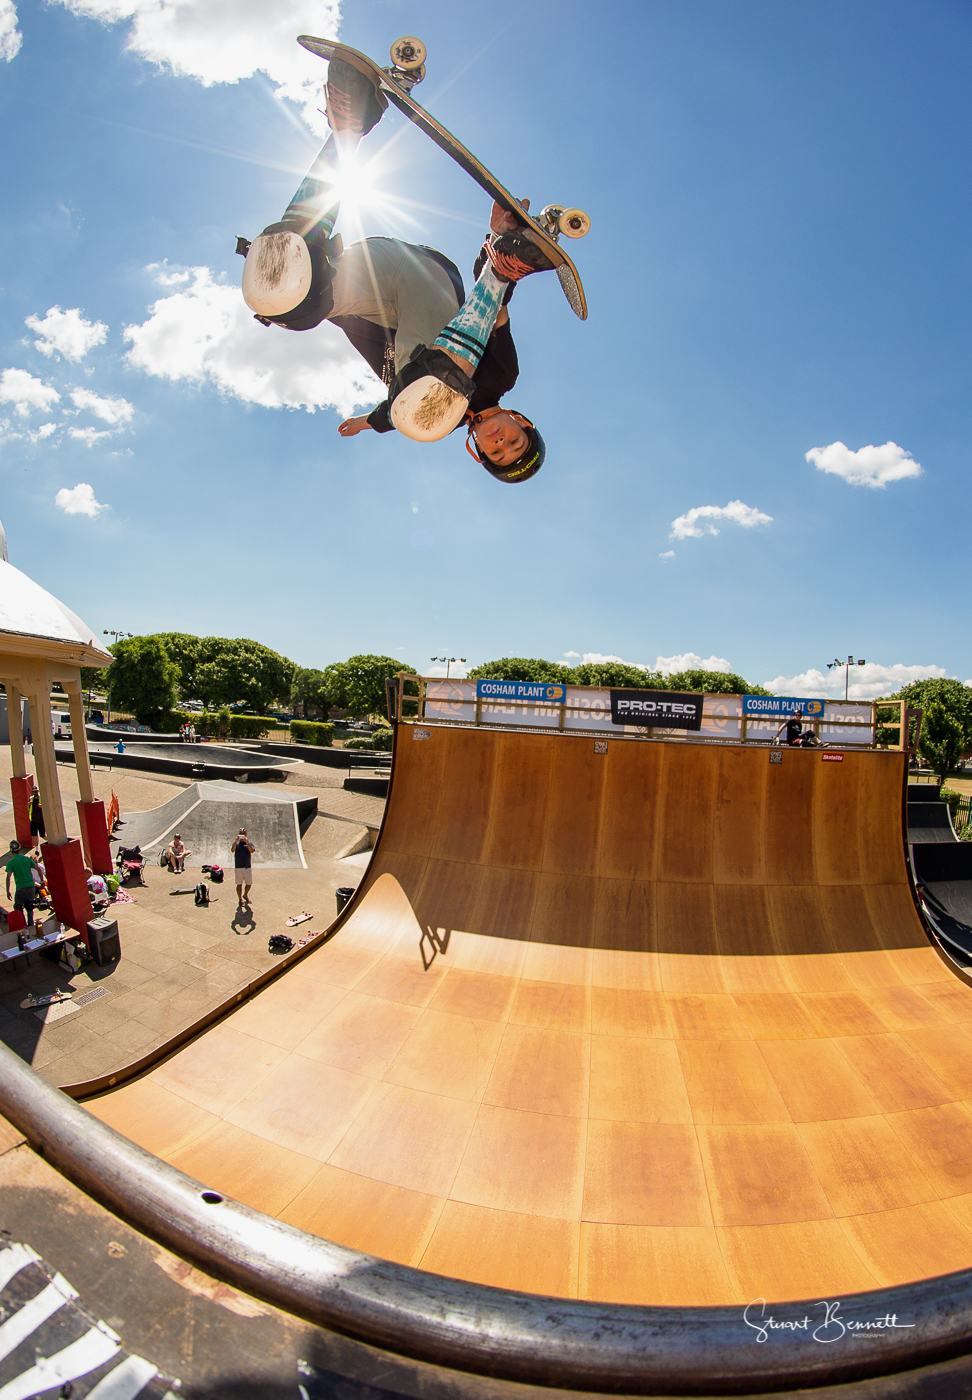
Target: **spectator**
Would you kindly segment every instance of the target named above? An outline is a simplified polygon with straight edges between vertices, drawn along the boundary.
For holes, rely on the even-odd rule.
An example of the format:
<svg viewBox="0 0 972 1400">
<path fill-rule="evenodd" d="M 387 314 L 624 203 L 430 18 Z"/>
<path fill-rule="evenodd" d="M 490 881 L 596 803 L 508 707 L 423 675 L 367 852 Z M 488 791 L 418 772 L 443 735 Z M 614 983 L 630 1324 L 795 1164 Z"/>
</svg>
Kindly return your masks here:
<svg viewBox="0 0 972 1400">
<path fill-rule="evenodd" d="M 183 873 L 185 866 L 185 858 L 189 853 L 179 833 L 175 833 L 167 849 L 168 866 L 171 873 Z"/>
<path fill-rule="evenodd" d="M 109 899 L 109 895 L 106 882 L 102 876 L 94 874 L 91 869 L 85 868 L 84 872 L 90 899 L 93 907 L 96 911 L 107 906 Z"/>
<path fill-rule="evenodd" d="M 34 921 L 34 909 L 36 890 L 33 877 L 34 859 L 32 854 L 23 854 L 19 841 L 11 840 L 9 844 L 10 855 L 6 863 L 6 898 L 10 899 L 10 882 L 13 877 L 15 884 L 14 909 L 24 911 L 27 926 L 32 928 Z"/>
<path fill-rule="evenodd" d="M 238 898 L 238 907 L 252 908 L 249 893 L 252 883 L 252 874 L 251 857 L 255 848 L 248 840 L 246 829 L 241 828 L 231 847 L 234 857 L 236 887 Z"/>
<path fill-rule="evenodd" d="M 39 847 L 40 840 L 46 840 L 46 832 L 42 806 L 38 788 L 34 784 L 29 802 L 29 814 L 31 841 L 31 845 Z"/>
</svg>

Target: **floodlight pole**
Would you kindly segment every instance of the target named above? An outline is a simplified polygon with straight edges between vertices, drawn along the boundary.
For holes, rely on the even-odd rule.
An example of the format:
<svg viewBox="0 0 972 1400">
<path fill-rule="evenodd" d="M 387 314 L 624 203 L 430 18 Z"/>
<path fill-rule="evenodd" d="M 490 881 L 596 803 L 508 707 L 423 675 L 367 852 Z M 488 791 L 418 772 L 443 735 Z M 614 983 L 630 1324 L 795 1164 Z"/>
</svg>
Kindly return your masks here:
<svg viewBox="0 0 972 1400">
<path fill-rule="evenodd" d="M 837 658 L 832 663 L 827 663 L 828 669 L 841 668 L 845 669 L 845 703 L 847 703 L 849 696 L 849 670 L 850 666 L 855 665 L 862 666 L 866 664 L 865 659 L 859 659 L 855 661 L 854 655 L 848 655 L 846 663 Z"/>
<path fill-rule="evenodd" d="M 450 678 L 450 672 L 451 664 L 455 664 L 457 660 L 462 664 L 466 664 L 466 658 L 447 657 L 443 656 L 433 656 L 429 658 L 433 662 L 438 662 L 447 664 L 447 674 L 446 679 Z"/>
<path fill-rule="evenodd" d="M 103 629 L 103 635 L 112 636 L 116 644 L 121 639 L 126 637 L 131 638 L 134 634 L 120 630 L 108 629 Z M 113 684 L 113 680 L 110 678 L 107 702 L 107 710 L 106 727 L 110 729 L 111 719 L 111 701 Z"/>
</svg>

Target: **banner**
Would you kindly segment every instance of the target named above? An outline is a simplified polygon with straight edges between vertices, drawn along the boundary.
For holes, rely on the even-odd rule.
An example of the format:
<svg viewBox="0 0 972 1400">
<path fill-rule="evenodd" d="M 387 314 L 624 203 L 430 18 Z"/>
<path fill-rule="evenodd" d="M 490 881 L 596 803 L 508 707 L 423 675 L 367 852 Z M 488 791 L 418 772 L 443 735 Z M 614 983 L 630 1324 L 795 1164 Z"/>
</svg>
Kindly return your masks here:
<svg viewBox="0 0 972 1400">
<path fill-rule="evenodd" d="M 493 701 L 517 701 L 538 704 L 566 704 L 567 687 L 559 683 L 539 682 L 533 683 L 497 680 L 476 680 L 476 694 L 478 699 L 487 699 Z"/>
<path fill-rule="evenodd" d="M 746 695 L 742 697 L 743 701 L 743 714 L 749 717 L 776 718 L 781 720 L 792 714 L 799 712 L 806 718 L 818 718 L 824 715 L 826 702 L 821 699 L 804 699 L 792 697 Z"/>
<path fill-rule="evenodd" d="M 611 722 L 616 725 L 653 726 L 697 731 L 701 728 L 704 696 L 700 694 L 628 689 L 620 690 L 611 689 Z"/>
</svg>

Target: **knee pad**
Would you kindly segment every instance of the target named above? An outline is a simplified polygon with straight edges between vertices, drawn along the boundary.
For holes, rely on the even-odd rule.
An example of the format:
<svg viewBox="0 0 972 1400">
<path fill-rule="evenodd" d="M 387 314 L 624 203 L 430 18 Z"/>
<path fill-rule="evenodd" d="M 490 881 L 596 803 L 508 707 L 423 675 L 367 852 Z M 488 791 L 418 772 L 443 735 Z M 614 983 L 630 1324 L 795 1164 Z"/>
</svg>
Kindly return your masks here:
<svg viewBox="0 0 972 1400">
<path fill-rule="evenodd" d="M 438 441 L 446 437 L 463 421 L 474 387 L 472 378 L 464 374 L 446 354 L 440 350 L 417 346 L 409 361 L 393 381 L 390 391 L 390 417 L 396 429 L 412 440 L 426 442 Z"/>
<path fill-rule="evenodd" d="M 297 330 L 309 329 L 321 323 L 331 308 L 331 283 L 333 274 L 327 255 L 327 243 L 305 238 L 287 224 L 272 225 L 252 242 L 247 252 L 242 281 L 242 289 L 245 302 L 260 320 Z"/>
</svg>

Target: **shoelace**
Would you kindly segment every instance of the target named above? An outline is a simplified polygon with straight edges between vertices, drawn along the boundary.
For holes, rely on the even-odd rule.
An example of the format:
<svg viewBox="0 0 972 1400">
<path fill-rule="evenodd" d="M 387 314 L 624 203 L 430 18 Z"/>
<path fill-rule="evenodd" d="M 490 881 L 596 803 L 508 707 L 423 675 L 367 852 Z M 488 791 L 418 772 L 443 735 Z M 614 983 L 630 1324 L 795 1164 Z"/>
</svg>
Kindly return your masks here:
<svg viewBox="0 0 972 1400">
<path fill-rule="evenodd" d="M 359 132 L 363 132 L 363 122 L 353 111 L 351 95 L 346 91 L 328 84 L 326 91 L 326 113 L 329 119 L 333 115 L 335 120 L 345 129 L 352 129 Z"/>
</svg>

